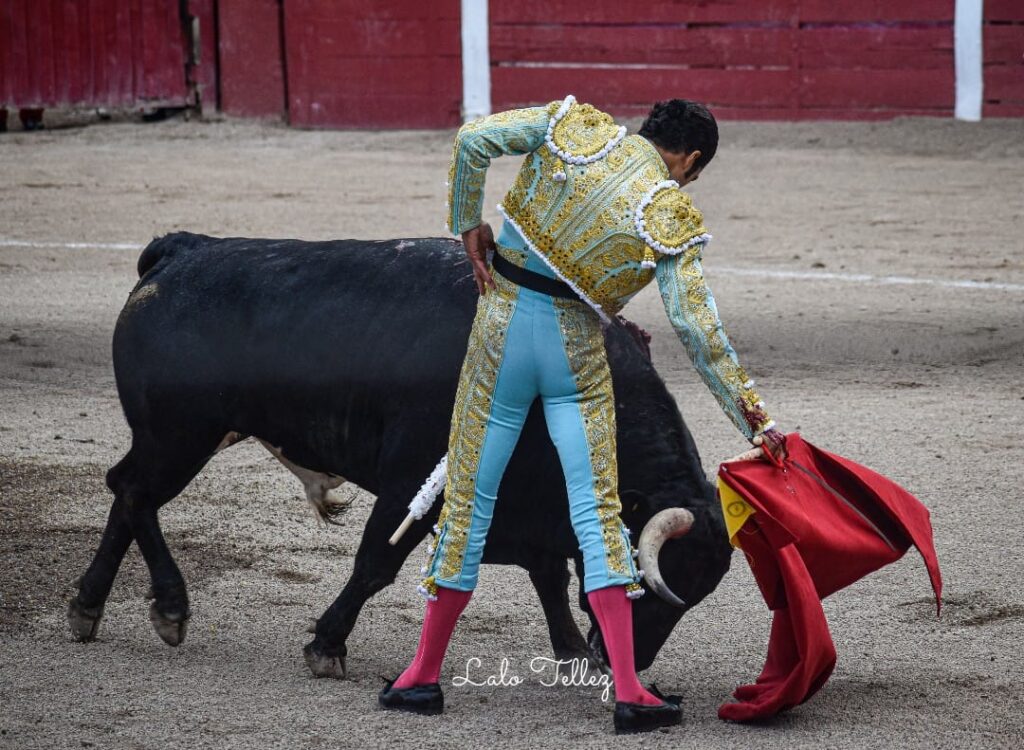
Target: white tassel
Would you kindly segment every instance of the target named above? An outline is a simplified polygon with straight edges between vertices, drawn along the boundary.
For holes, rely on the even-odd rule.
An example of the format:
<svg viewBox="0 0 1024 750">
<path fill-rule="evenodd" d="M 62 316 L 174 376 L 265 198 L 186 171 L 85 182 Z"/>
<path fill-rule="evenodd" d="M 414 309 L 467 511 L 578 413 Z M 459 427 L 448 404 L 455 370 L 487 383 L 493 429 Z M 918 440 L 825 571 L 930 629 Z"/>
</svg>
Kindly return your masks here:
<svg viewBox="0 0 1024 750">
<path fill-rule="evenodd" d="M 447 453 L 436 466 L 408 506 L 411 515 L 418 519 L 422 518 L 430 509 L 443 489 L 446 483 Z"/>
<path fill-rule="evenodd" d="M 632 599 L 637 599 L 644 595 L 646 591 L 642 588 L 626 592 L 627 598 Z"/>
<path fill-rule="evenodd" d="M 430 601 L 437 601 L 437 596 L 430 593 L 423 585 L 417 585 L 417 592 L 425 598 Z"/>
</svg>

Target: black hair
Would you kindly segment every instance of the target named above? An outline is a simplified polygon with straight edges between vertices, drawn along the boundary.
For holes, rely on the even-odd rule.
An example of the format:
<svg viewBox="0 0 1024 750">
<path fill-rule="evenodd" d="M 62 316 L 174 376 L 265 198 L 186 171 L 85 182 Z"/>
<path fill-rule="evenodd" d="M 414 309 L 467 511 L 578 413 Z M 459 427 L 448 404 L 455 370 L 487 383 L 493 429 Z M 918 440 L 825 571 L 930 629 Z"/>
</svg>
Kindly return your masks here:
<svg viewBox="0 0 1024 750">
<path fill-rule="evenodd" d="M 688 153 L 698 149 L 701 154 L 692 167 L 691 172 L 698 170 L 710 162 L 716 153 L 718 142 L 718 128 L 715 118 L 704 105 L 690 100 L 682 99 L 672 99 L 654 104 L 638 133 L 662 148 L 673 153 Z"/>
</svg>

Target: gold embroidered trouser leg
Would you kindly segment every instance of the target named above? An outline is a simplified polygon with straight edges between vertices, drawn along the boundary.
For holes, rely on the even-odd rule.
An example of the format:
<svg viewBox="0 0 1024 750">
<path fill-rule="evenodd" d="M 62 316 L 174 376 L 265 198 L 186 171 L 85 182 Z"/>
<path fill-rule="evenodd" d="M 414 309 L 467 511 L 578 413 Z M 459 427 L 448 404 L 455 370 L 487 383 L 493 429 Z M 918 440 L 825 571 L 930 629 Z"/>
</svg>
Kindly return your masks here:
<svg viewBox="0 0 1024 750">
<path fill-rule="evenodd" d="M 619 516 L 621 508 L 617 492 L 614 397 L 598 315 L 581 302 L 558 299 L 520 287 L 495 274 L 498 289 L 480 298 L 460 378 L 449 440 L 447 484 L 436 543 L 427 566 L 422 589 L 431 595 L 438 585 L 463 590 L 473 590 L 500 481 L 533 400 L 541 397 L 548 428 L 559 454 L 566 482 L 572 523 L 584 557 L 586 591 L 625 583 L 635 595 L 641 591 L 628 536 Z M 526 260 L 507 251 L 510 259 Z"/>
</svg>

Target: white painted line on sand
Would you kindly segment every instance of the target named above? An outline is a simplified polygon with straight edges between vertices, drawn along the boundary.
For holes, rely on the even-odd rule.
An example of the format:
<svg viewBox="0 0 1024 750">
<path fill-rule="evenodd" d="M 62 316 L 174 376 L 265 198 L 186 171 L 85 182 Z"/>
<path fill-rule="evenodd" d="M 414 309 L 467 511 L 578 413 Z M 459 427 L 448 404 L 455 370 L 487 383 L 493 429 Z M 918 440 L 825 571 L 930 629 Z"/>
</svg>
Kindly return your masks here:
<svg viewBox="0 0 1024 750">
<path fill-rule="evenodd" d="M 944 288 L 1018 292 L 1024 292 L 1024 284 L 960 279 L 950 279 L 920 278 L 904 276 L 880 276 L 869 274 L 828 272 L 824 271 L 795 271 L 760 268 L 744 268 L 725 266 L 711 266 L 707 269 L 712 277 L 716 275 L 787 280 L 830 281 L 871 284 L 879 286 L 898 285 L 917 285 Z M 141 250 L 145 245 L 134 243 L 61 242 L 34 241 L 0 238 L 0 247 L 15 247 L 36 248 Z"/>
<path fill-rule="evenodd" d="M 55 242 L 19 240 L 0 238 L 0 247 L 23 247 L 36 249 L 43 248 L 76 249 L 90 249 L 140 250 L 145 246 L 138 243 L 108 243 L 86 242 Z"/>
<path fill-rule="evenodd" d="M 890 285 L 919 285 L 943 288 L 989 290 L 1001 291 L 1024 292 L 1024 284 L 956 279 L 941 279 L 900 276 L 879 276 L 868 274 L 825 272 L 821 271 L 790 271 L 759 268 L 717 267 L 709 266 L 710 275 L 720 274 L 725 275 L 792 280 L 827 281 L 836 281 L 850 283 L 863 283 L 881 286 Z"/>
</svg>

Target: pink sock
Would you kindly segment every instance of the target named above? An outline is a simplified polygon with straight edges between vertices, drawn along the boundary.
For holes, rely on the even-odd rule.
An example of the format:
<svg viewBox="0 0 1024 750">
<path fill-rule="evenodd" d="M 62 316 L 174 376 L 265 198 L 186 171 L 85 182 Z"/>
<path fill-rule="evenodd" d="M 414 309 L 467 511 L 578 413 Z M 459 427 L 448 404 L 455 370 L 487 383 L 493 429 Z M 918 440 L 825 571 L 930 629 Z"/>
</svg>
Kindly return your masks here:
<svg viewBox="0 0 1024 750">
<path fill-rule="evenodd" d="M 451 635 L 459 617 L 472 595 L 472 591 L 463 591 L 437 586 L 437 599 L 427 602 L 420 640 L 416 653 L 411 663 L 392 685 L 393 688 L 404 688 L 438 682 L 441 668 Z"/>
<path fill-rule="evenodd" d="M 636 674 L 634 660 L 632 615 L 632 602 L 626 595 L 624 584 L 595 590 L 588 593 L 588 601 L 598 621 L 605 647 L 608 653 L 614 681 L 616 701 L 652 705 L 658 705 L 664 702 L 643 688 Z"/>
</svg>

